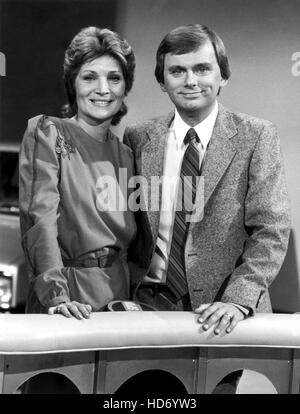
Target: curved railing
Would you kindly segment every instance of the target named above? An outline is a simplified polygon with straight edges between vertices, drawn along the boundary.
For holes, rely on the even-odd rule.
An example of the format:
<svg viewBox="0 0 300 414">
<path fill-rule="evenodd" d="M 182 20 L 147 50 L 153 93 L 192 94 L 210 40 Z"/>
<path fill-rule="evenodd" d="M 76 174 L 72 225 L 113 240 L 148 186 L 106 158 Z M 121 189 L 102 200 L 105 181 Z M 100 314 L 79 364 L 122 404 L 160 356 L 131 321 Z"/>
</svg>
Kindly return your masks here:
<svg viewBox="0 0 300 414">
<path fill-rule="evenodd" d="M 210 393 L 216 384 L 229 373 L 239 369 L 251 369 L 266 376 L 279 393 L 299 393 L 300 385 L 300 314 L 258 314 L 243 321 L 229 334 L 215 335 L 212 328 L 205 332 L 197 321 L 198 316 L 191 312 L 108 312 L 92 313 L 90 319 L 79 320 L 58 315 L 26 314 L 0 314 L 0 392 L 12 393 L 32 376 L 44 373 L 56 373 L 66 377 L 83 393 L 109 393 L 114 392 L 131 377 L 148 370 L 163 370 L 182 382 L 188 393 Z"/>
<path fill-rule="evenodd" d="M 202 346 L 209 347 L 228 346 L 300 348 L 300 314 L 258 314 L 239 323 L 231 334 L 215 335 L 212 329 L 208 331 L 202 330 L 195 314 L 191 312 L 133 312 L 109 312 L 93 313 L 90 319 L 78 320 L 74 318 L 66 318 L 60 315 L 29 314 L 25 315 L 18 314 L 12 315 L 8 314 L 0 315 L 0 354 L 23 354 L 80 351 L 108 349 L 163 347 L 193 347 Z"/>
</svg>

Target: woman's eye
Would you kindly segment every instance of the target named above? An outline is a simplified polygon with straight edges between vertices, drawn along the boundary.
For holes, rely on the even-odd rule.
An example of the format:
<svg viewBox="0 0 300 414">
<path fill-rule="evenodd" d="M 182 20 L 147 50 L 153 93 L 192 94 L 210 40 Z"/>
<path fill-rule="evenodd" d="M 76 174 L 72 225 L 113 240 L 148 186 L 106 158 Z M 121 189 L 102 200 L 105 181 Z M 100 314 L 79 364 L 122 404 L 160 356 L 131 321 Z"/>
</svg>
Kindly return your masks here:
<svg viewBox="0 0 300 414">
<path fill-rule="evenodd" d="M 90 75 L 86 75 L 88 76 L 84 76 L 83 79 L 83 80 L 88 81 L 90 81 L 94 79 L 94 77 Z"/>
<path fill-rule="evenodd" d="M 119 82 L 121 79 L 122 78 L 118 75 L 113 75 L 109 77 L 109 81 L 110 80 L 114 82 Z"/>
</svg>

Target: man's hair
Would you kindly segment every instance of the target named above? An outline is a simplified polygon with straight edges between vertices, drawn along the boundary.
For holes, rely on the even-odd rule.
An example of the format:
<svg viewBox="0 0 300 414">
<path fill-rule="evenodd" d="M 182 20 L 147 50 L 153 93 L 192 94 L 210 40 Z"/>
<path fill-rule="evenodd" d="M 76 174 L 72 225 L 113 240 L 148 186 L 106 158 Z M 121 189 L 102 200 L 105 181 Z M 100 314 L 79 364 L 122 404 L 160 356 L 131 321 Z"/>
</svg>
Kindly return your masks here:
<svg viewBox="0 0 300 414">
<path fill-rule="evenodd" d="M 199 24 L 191 24 L 189 25 L 181 26 L 174 29 L 165 36 L 158 47 L 156 55 L 156 61 L 155 76 L 158 82 L 164 84 L 164 67 L 165 55 L 169 53 L 177 55 L 193 52 L 206 42 L 210 41 L 214 49 L 217 62 L 220 68 L 221 75 L 224 80 L 228 80 L 231 74 L 228 61 L 226 50 L 222 40 L 217 33 L 213 31 L 206 26 Z"/>
<path fill-rule="evenodd" d="M 134 81 L 135 59 L 134 53 L 131 47 L 126 40 L 121 38 L 118 34 L 106 28 L 101 29 L 96 27 L 91 26 L 84 28 L 74 37 L 66 50 L 63 68 L 63 79 L 68 102 L 63 108 L 63 115 L 66 117 L 71 117 L 76 114 L 78 109 L 76 99 L 75 80 L 83 64 L 105 55 L 111 56 L 119 62 L 121 66 L 125 82 L 125 96 L 131 89 Z M 116 115 L 112 119 L 112 125 L 117 125 L 122 117 L 127 113 L 127 108 L 124 102 Z"/>
</svg>

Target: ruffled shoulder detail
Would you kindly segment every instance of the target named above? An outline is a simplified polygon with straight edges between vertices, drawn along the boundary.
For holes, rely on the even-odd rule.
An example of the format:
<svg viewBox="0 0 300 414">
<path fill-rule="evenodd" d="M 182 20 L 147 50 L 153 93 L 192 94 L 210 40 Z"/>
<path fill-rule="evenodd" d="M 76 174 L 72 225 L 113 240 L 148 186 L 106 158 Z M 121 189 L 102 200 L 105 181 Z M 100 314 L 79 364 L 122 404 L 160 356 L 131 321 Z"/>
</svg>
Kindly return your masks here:
<svg viewBox="0 0 300 414">
<path fill-rule="evenodd" d="M 64 137 L 56 123 L 54 118 L 45 115 L 41 115 L 33 119 L 37 121 L 37 128 L 38 128 L 47 135 L 50 133 L 50 128 L 51 126 L 55 128 L 56 139 L 55 144 L 55 151 L 58 155 L 64 157 L 62 158 L 68 157 L 70 160 L 70 154 L 75 152 L 75 147 L 71 140 Z"/>
</svg>

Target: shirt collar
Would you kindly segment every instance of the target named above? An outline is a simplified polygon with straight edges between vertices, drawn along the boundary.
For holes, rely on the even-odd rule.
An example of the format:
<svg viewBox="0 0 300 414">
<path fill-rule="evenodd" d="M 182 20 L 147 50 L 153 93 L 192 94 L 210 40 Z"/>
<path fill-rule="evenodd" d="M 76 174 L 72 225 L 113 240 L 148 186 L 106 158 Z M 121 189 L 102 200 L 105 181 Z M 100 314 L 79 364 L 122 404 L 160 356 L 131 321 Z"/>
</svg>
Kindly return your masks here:
<svg viewBox="0 0 300 414">
<path fill-rule="evenodd" d="M 193 127 L 199 137 L 205 150 L 209 143 L 216 120 L 218 113 L 218 102 L 216 101 L 213 109 L 209 115 L 201 122 Z M 175 115 L 172 127 L 174 131 L 176 140 L 178 145 L 181 146 L 183 145 L 183 141 L 187 132 L 191 127 L 183 121 L 179 114 L 175 108 Z"/>
</svg>

